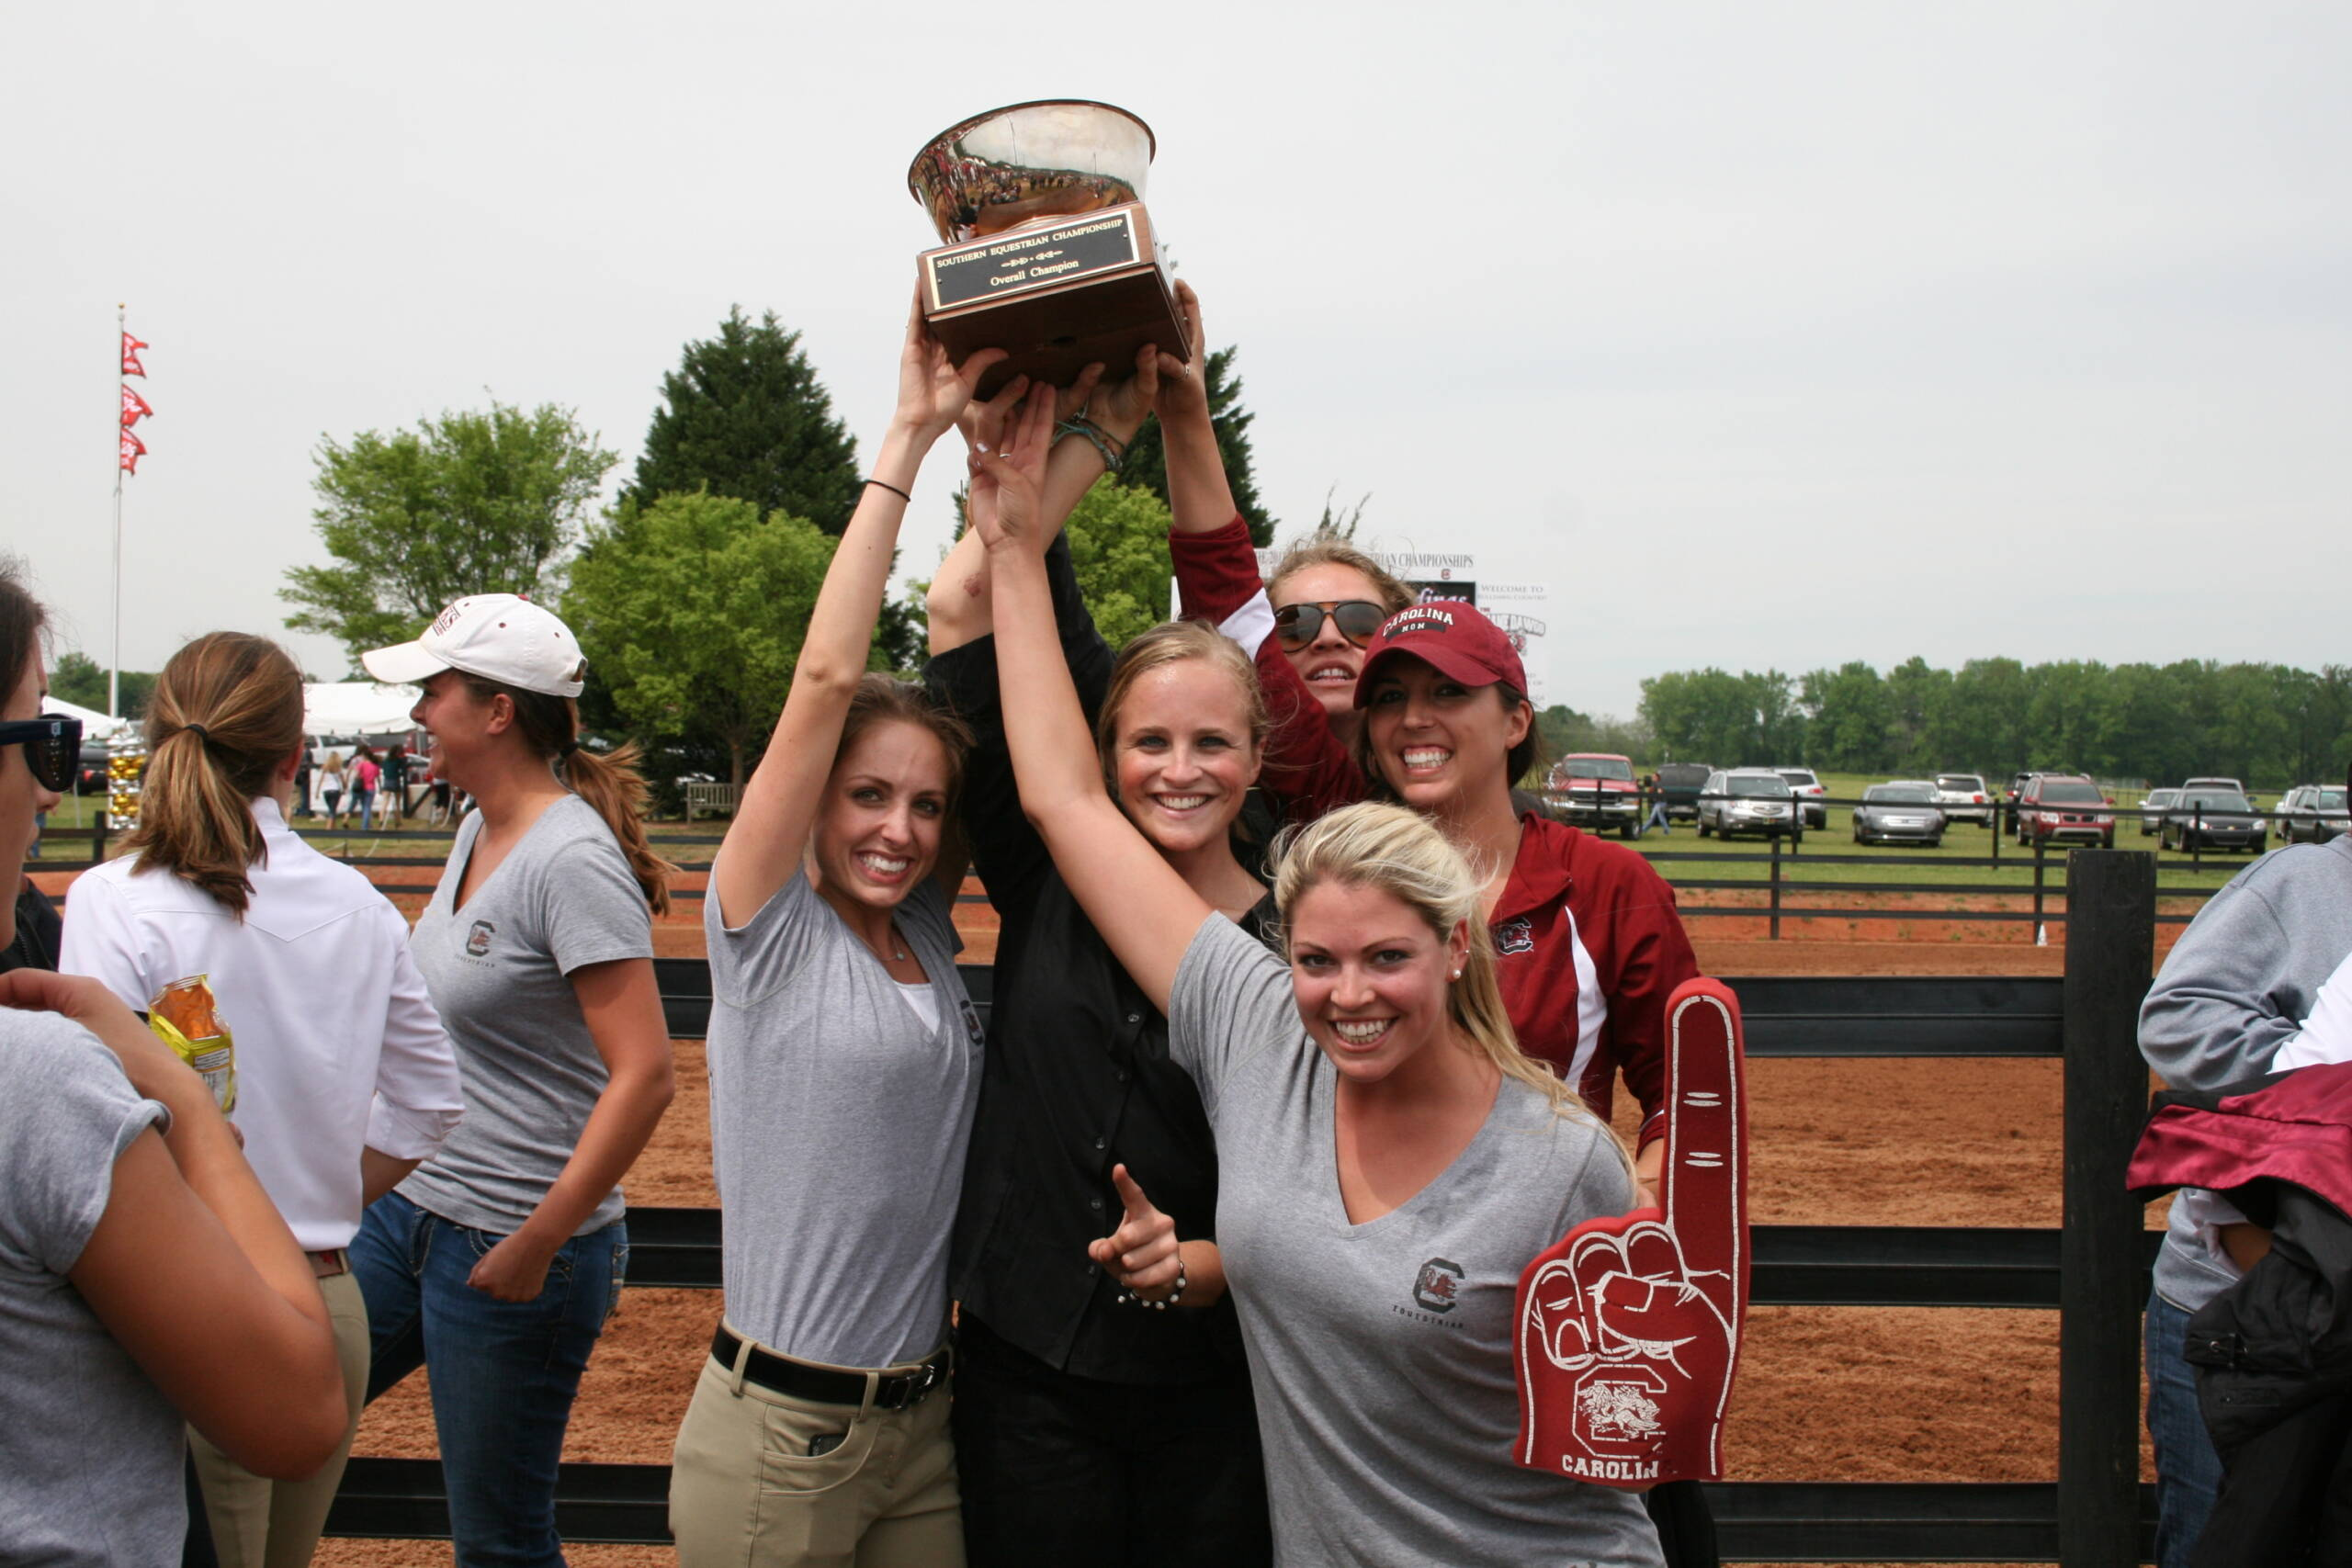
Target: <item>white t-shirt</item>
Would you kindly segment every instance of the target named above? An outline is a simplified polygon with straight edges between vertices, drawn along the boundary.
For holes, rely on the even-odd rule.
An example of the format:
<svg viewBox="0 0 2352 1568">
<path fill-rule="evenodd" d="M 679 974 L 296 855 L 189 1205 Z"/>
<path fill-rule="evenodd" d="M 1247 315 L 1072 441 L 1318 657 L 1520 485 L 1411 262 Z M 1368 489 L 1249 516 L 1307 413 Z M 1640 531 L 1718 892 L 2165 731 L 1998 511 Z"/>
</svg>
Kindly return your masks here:
<svg viewBox="0 0 2352 1568">
<path fill-rule="evenodd" d="M 161 868 L 141 874 L 137 854 L 115 860 L 77 878 L 69 893 L 60 968 L 96 977 L 130 1007 L 142 1011 L 168 982 L 204 973 L 235 1043 L 239 1098 L 231 1117 L 244 1136 L 246 1157 L 303 1249 L 320 1251 L 347 1247 L 360 1224 L 362 1145 L 401 1160 L 429 1157 L 464 1114 L 457 1060 L 410 950 L 403 918 L 361 873 L 320 854 L 287 828 L 273 799 L 252 802 L 266 857 L 248 869 L 254 893 L 243 920 L 209 895 Z"/>
</svg>

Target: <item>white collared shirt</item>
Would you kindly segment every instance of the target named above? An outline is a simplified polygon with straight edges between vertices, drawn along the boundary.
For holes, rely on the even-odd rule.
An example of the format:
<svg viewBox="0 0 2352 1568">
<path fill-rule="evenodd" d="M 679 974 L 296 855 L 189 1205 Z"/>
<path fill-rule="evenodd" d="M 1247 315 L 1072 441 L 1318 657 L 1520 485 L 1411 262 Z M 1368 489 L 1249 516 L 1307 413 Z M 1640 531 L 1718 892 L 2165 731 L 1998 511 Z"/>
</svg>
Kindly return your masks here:
<svg viewBox="0 0 2352 1568">
<path fill-rule="evenodd" d="M 166 983 L 205 973 L 234 1043 L 239 1097 L 233 1115 L 257 1177 L 305 1250 L 345 1247 L 360 1224 L 362 1145 L 399 1160 L 428 1158 L 462 1116 L 463 1103 L 455 1054 L 408 949 L 408 928 L 399 911 L 359 872 L 321 855 L 288 829 L 274 799 L 251 802 L 267 852 L 248 873 L 254 891 L 243 921 L 207 894 L 163 870 L 134 875 L 137 855 L 117 860 L 77 877 L 69 894 L 60 968 L 98 978 L 131 1008 L 143 1010 Z"/>
</svg>

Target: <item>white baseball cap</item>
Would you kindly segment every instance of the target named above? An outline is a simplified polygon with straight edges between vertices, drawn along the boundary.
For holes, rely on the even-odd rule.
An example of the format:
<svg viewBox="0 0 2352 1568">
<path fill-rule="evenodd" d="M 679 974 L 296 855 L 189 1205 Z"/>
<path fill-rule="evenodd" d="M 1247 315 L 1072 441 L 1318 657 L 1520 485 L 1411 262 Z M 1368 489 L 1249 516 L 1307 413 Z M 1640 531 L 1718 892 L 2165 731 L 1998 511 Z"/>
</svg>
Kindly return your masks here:
<svg viewBox="0 0 2352 1568">
<path fill-rule="evenodd" d="M 570 698 L 582 691 L 585 662 L 569 628 L 550 612 L 515 594 L 470 595 L 449 604 L 415 641 L 364 652 L 360 662 L 378 682 L 395 684 L 415 682 L 451 669 L 525 690 Z"/>
</svg>

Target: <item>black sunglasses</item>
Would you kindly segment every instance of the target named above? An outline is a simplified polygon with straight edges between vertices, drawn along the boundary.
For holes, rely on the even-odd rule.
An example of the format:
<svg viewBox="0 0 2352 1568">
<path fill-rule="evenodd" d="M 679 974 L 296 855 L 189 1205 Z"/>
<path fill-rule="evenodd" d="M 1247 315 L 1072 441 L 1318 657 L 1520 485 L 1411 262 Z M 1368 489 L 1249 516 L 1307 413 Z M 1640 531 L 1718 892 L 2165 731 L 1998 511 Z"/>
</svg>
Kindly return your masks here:
<svg viewBox="0 0 2352 1568">
<path fill-rule="evenodd" d="M 1337 601 L 1326 606 L 1307 602 L 1284 605 L 1275 612 L 1275 633 L 1284 649 L 1298 649 L 1314 642 L 1319 635 L 1327 615 L 1335 622 L 1341 635 L 1357 647 L 1364 647 L 1386 617 L 1385 607 L 1369 601 Z"/>
<path fill-rule="evenodd" d="M 21 744 L 33 776 L 42 787 L 55 793 L 67 793 L 74 780 L 83 733 L 82 720 L 57 716 L 44 716 L 37 719 L 0 723 L 0 748 Z"/>
</svg>

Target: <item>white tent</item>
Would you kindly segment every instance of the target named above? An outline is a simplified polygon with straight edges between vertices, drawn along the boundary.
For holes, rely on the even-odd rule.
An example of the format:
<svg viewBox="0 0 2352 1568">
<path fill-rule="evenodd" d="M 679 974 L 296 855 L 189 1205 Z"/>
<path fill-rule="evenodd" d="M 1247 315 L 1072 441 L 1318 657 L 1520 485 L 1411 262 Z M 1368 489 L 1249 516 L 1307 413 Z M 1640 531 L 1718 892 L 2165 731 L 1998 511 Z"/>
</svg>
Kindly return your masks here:
<svg viewBox="0 0 2352 1568">
<path fill-rule="evenodd" d="M 398 737 L 413 728 L 409 714 L 423 694 L 413 685 L 388 685 L 367 682 L 305 684 L 305 734 L 316 737 Z"/>
<path fill-rule="evenodd" d="M 85 739 L 108 740 L 130 727 L 133 721 L 116 717 L 52 696 L 45 700 L 43 712 L 60 716 L 76 718 L 83 722 Z"/>
</svg>

